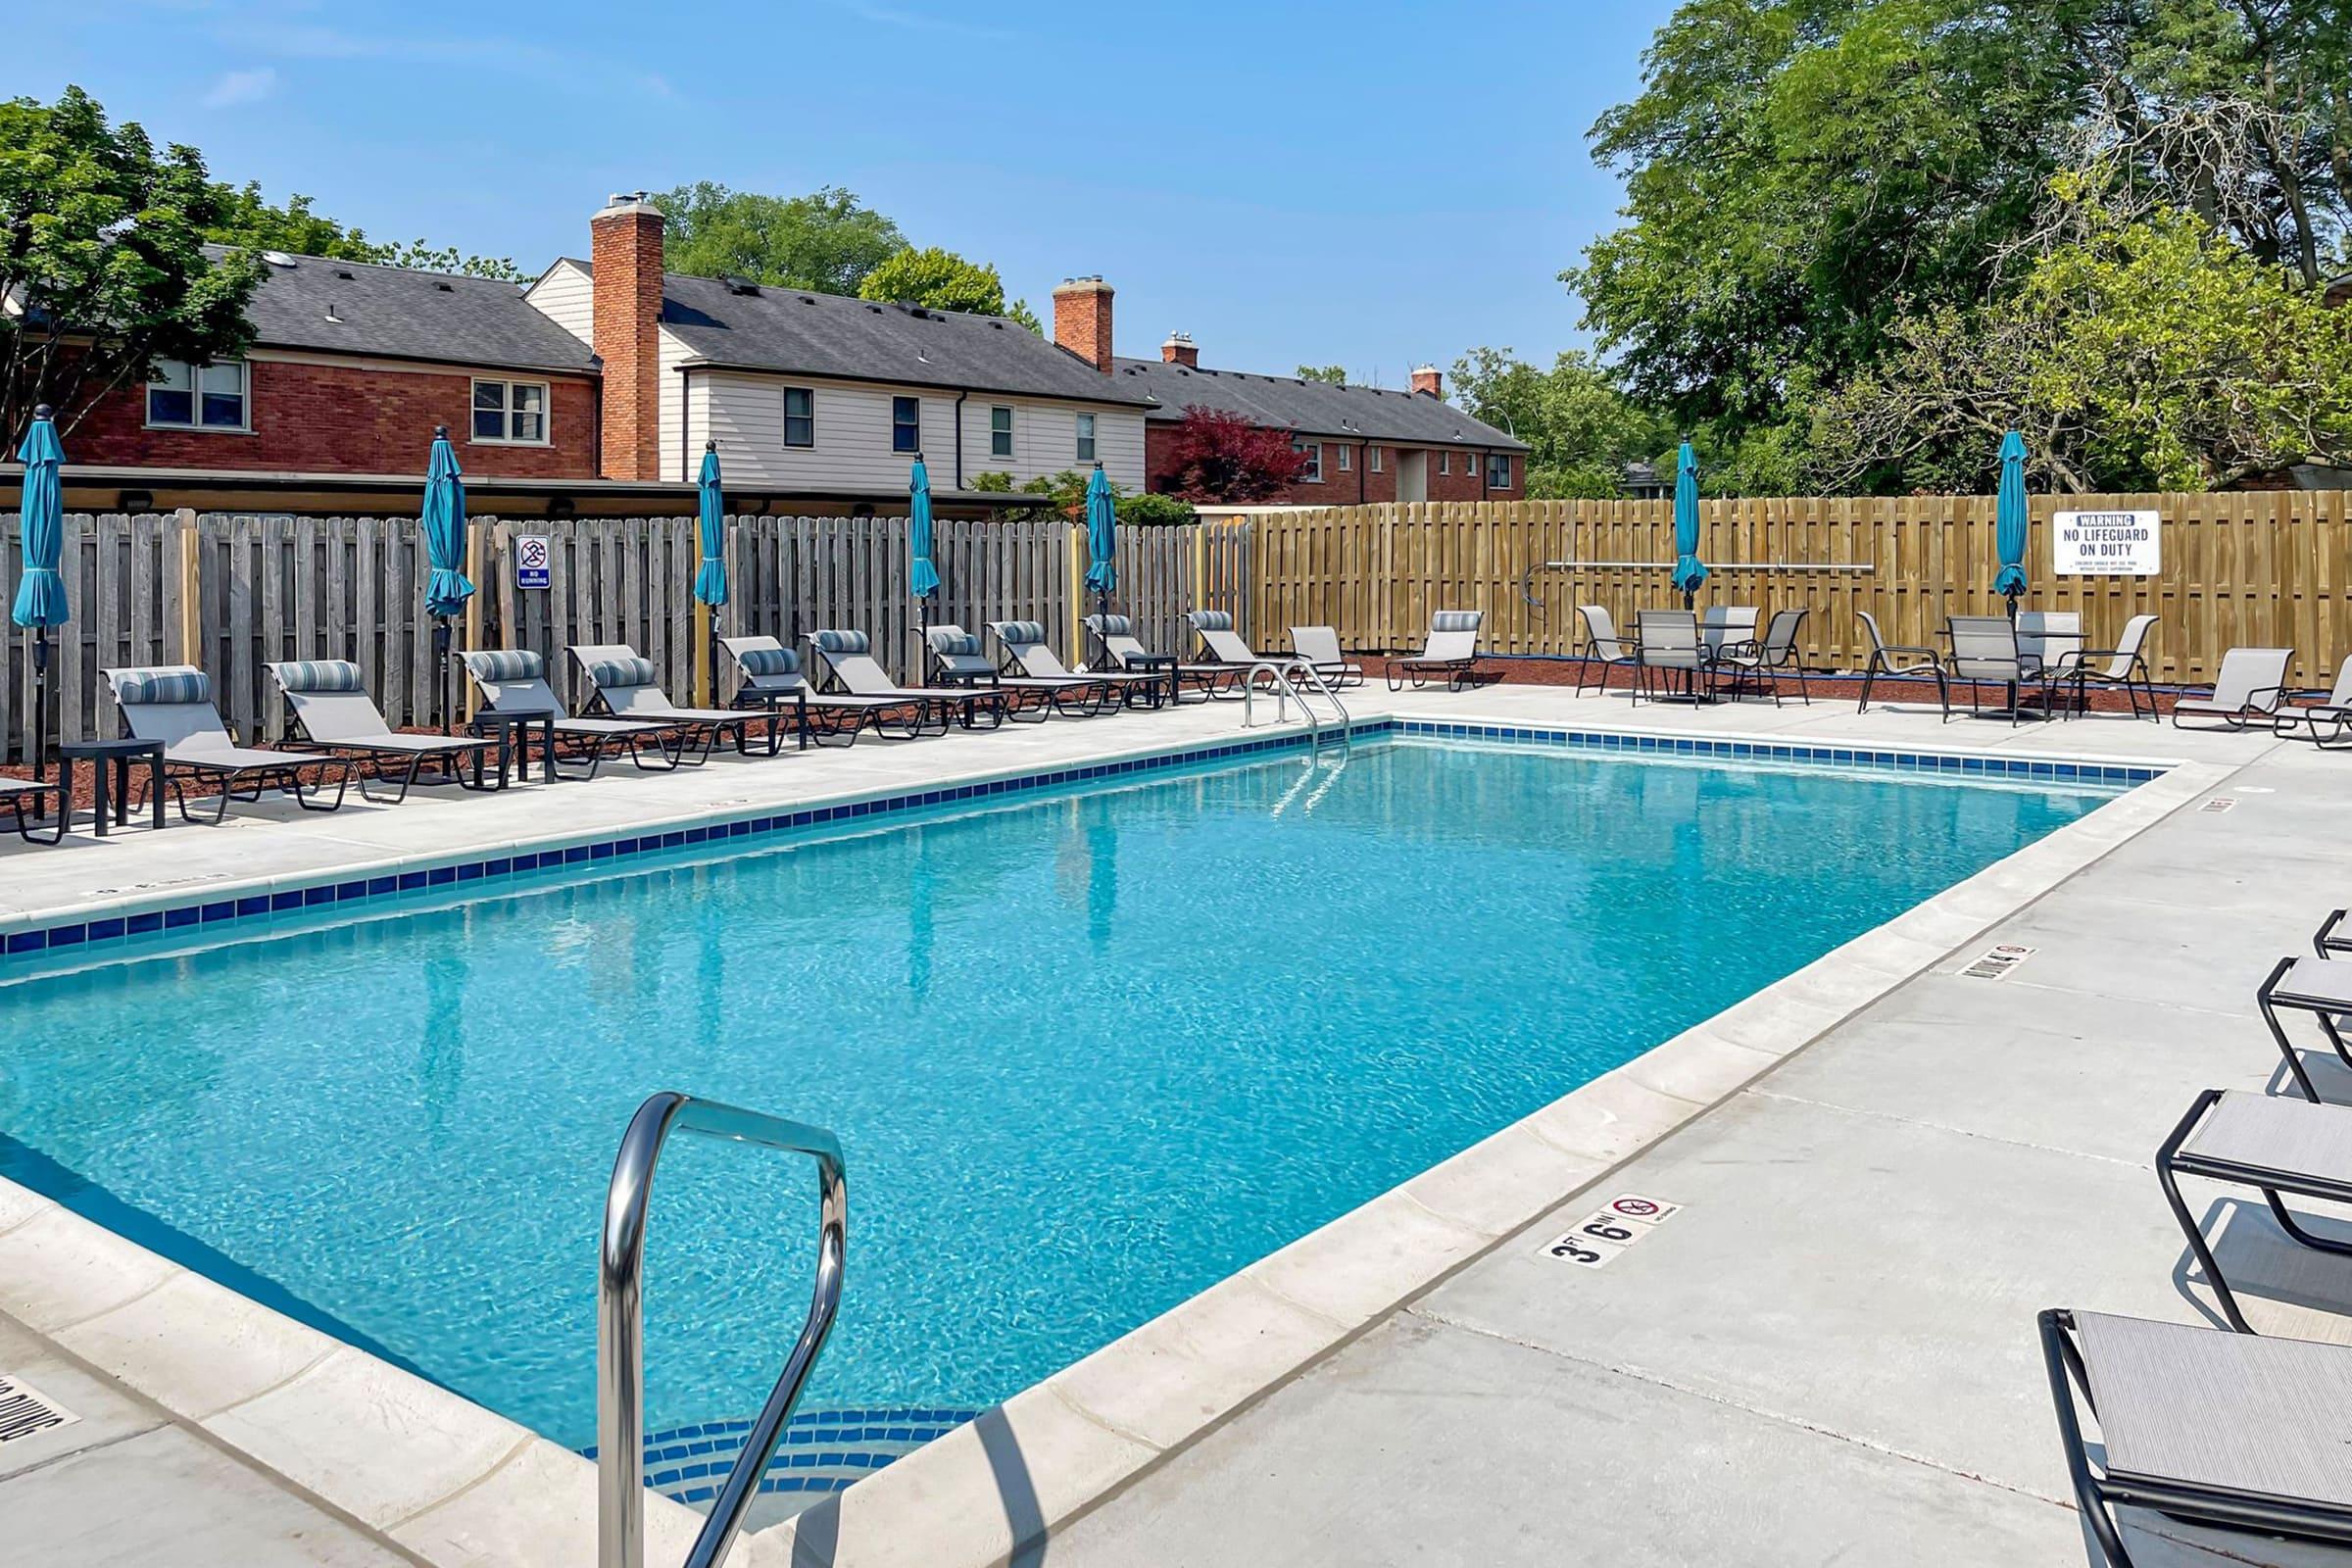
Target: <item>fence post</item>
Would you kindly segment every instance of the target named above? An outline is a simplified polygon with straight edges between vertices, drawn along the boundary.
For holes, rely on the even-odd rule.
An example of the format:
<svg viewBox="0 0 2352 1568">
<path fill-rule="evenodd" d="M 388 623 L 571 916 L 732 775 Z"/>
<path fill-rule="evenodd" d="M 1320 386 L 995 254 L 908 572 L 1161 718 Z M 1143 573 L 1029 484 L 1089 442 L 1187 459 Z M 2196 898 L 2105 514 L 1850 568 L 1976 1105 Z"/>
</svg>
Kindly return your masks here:
<svg viewBox="0 0 2352 1568">
<path fill-rule="evenodd" d="M 177 612 L 170 628 L 174 644 L 167 653 L 167 661 L 201 667 L 202 622 L 200 557 L 201 553 L 197 514 L 193 509 L 183 508 L 175 511 L 171 532 Z"/>
</svg>

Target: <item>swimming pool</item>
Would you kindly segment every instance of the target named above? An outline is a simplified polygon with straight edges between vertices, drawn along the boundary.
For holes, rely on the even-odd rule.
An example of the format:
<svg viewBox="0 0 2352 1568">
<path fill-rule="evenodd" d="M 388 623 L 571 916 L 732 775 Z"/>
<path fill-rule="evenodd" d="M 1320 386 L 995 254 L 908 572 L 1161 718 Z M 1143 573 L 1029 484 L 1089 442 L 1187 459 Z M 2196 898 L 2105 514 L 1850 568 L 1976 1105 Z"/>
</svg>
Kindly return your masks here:
<svg viewBox="0 0 2352 1568">
<path fill-rule="evenodd" d="M 1012 1393 L 1248 1263 L 2097 805 L 2112 790 L 1845 769 L 1606 757 L 1534 748 L 1397 742 L 1359 747 L 1344 768 L 1280 755 L 773 836 L 752 853 L 676 852 L 517 877 L 489 896 L 371 900 L 358 917 L 235 925 L 212 946 L 23 979 L 0 993 L 0 1172 L 193 1267 L 577 1446 L 593 1439 L 594 1237 L 614 1143 L 645 1093 L 674 1087 L 832 1126 L 851 1157 L 853 1242 L 845 1311 L 807 1403 L 908 1435 Z M 805 1303 L 812 1198 L 806 1170 L 686 1141 L 665 1157 L 648 1258 L 648 1425 L 657 1430 L 749 1415 L 764 1393 Z"/>
</svg>

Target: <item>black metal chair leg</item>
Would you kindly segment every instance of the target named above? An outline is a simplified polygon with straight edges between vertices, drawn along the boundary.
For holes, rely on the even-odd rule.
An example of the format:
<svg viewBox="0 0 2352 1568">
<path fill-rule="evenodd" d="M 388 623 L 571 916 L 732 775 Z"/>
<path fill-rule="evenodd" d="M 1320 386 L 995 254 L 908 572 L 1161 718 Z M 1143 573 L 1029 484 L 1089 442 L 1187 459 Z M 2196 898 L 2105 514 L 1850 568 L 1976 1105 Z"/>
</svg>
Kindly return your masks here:
<svg viewBox="0 0 2352 1568">
<path fill-rule="evenodd" d="M 2300 1059 L 2300 1053 L 2288 1037 L 2280 1022 L 2271 1000 L 2271 993 L 2278 982 L 2295 960 L 2291 957 L 2280 959 L 2256 993 L 2257 1006 L 2296 1083 L 2307 1100 L 2314 1103 L 2324 1102 Z"/>
</svg>

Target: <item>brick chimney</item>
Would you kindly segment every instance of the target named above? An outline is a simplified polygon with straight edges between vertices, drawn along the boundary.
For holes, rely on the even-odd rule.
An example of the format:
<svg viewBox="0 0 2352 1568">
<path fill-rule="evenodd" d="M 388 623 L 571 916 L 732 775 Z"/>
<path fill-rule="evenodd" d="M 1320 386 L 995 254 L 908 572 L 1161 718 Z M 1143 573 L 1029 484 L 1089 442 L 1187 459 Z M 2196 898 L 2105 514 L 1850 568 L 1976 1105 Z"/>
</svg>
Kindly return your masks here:
<svg viewBox="0 0 2352 1568">
<path fill-rule="evenodd" d="M 1107 374 L 1112 367 L 1112 310 L 1113 290 L 1099 274 L 1066 279 L 1054 290 L 1054 339 L 1059 346 L 1092 363 L 1100 370 Z"/>
<path fill-rule="evenodd" d="M 1192 337 L 1186 333 L 1178 331 L 1171 333 L 1161 346 L 1162 361 L 1191 368 L 1197 368 L 1199 364 L 1199 351 Z"/>
<path fill-rule="evenodd" d="M 1424 394 L 1442 401 L 1444 396 L 1443 374 L 1435 366 L 1424 364 L 1413 368 L 1410 377 L 1411 390 L 1418 394 Z"/>
<path fill-rule="evenodd" d="M 663 216 L 644 192 L 614 194 L 591 220 L 593 280 L 592 346 L 602 362 L 601 475 L 606 478 L 642 480 L 660 478 L 658 340 L 663 282 Z"/>
</svg>

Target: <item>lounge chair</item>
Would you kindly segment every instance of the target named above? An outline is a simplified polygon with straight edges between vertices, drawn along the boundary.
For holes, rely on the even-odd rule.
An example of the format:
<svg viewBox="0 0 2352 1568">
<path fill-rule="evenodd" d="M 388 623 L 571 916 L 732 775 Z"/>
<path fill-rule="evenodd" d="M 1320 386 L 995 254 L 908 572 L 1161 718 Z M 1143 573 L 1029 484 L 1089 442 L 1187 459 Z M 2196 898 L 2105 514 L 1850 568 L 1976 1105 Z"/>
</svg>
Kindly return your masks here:
<svg viewBox="0 0 2352 1568">
<path fill-rule="evenodd" d="M 1109 668 L 1076 673 L 1065 666 L 1048 643 L 1044 623 L 1027 620 L 1005 620 L 988 624 L 1004 653 L 1007 667 L 1032 678 L 1054 679 L 1075 678 L 1098 682 L 1105 700 L 1115 697 L 1130 707 L 1141 699 L 1156 707 L 1169 686 L 1166 678 L 1156 672 Z"/>
<path fill-rule="evenodd" d="M 1611 667 L 1627 667 L 1638 681 L 1640 662 L 1637 650 L 1616 631 L 1610 612 L 1603 606 L 1584 605 L 1578 608 L 1586 635 L 1573 656 L 1579 664 L 1576 692 L 1581 696 L 1588 683 L 1588 676 L 1593 664 L 1600 666 L 1596 688 L 1606 692 Z"/>
<path fill-rule="evenodd" d="M 2053 1308 L 2038 1315 L 2040 1337 L 2063 1448 L 2084 1526 L 2108 1568 L 2132 1568 L 2116 1506 L 2152 1509 L 2192 1525 L 2352 1544 L 2352 1469 L 2343 1459 L 2352 1410 L 2352 1348 Z M 2102 1446 L 2095 1471 L 2082 1422 L 2085 1408 L 2097 1422 Z M 2254 1545 L 2246 1560 L 2271 1560 L 2269 1550 Z"/>
<path fill-rule="evenodd" d="M 460 655 L 468 677 L 487 707 L 502 713 L 548 714 L 554 736 L 573 749 L 568 763 L 580 778 L 593 777 L 607 758 L 626 755 L 639 769 L 667 771 L 677 765 L 676 752 L 682 745 L 681 733 L 673 724 L 571 715 L 546 681 L 544 660 L 530 650 L 469 650 Z"/>
<path fill-rule="evenodd" d="M 477 738 L 403 734 L 393 731 L 367 690 L 359 664 L 346 661 L 292 661 L 265 665 L 283 693 L 301 736 L 311 746 L 372 762 L 378 779 L 397 776 L 398 786 L 388 796 L 372 793 L 368 769 L 357 771 L 363 798 L 382 805 L 403 802 L 426 761 L 437 761 L 443 781 L 477 790 L 485 788 L 483 758 L 497 743 Z"/>
<path fill-rule="evenodd" d="M 2324 748 L 2343 738 L 2352 719 L 2352 658 L 2340 664 L 2332 688 L 2328 691 L 2289 692 L 2272 721 L 2275 734 L 2282 738 L 2308 739 Z M 2315 702 L 2295 702 L 2298 697 L 2321 699 Z"/>
<path fill-rule="evenodd" d="M 71 813 L 70 806 L 58 784 L 0 777 L 0 806 L 11 810 L 16 831 L 25 842 L 40 845 L 54 845 L 61 842 Z M 30 824 L 32 811 L 53 817 L 53 824 L 45 838 L 36 836 Z"/>
<path fill-rule="evenodd" d="M 2239 1333 L 2252 1333 L 2199 1225 L 2179 1193 L 2177 1177 L 2184 1174 L 2260 1189 L 2279 1228 L 2300 1245 L 2327 1253 L 2352 1256 L 2352 1244 L 2313 1234 L 2284 1207 L 2280 1194 L 2339 1202 L 2352 1200 L 2352 1108 L 2243 1091 L 2204 1090 L 2156 1154 L 2156 1170 L 2161 1189 L 2229 1324 Z M 2341 1304 L 2352 1308 L 2352 1296 Z"/>
<path fill-rule="evenodd" d="M 1205 662 L 1233 666 L 1245 671 L 1261 662 L 1281 663 L 1281 659 L 1258 655 L 1235 630 L 1232 615 L 1228 612 L 1196 611 L 1188 612 L 1187 618 L 1210 656 Z"/>
<path fill-rule="evenodd" d="M 1857 712 L 1866 711 L 1875 681 L 1882 675 L 1907 677 L 1924 671 L 1934 674 L 1938 686 L 1939 705 L 1948 714 L 1949 705 L 1948 683 L 1941 655 L 1936 648 L 1914 645 L 1893 645 L 1886 641 L 1874 614 L 1867 612 L 1856 612 L 1871 643 Z"/>
<path fill-rule="evenodd" d="M 907 733 L 910 738 L 927 732 L 945 733 L 953 719 L 968 728 L 979 727 L 979 716 L 985 711 L 992 729 L 1002 723 L 1010 699 L 1003 692 L 967 687 L 898 686 L 872 657 L 868 635 L 856 629 L 819 629 L 808 633 L 808 641 L 836 688 L 855 697 L 886 699 L 913 712 Z"/>
<path fill-rule="evenodd" d="M 1713 665 L 1700 634 L 1697 612 L 1691 611 L 1642 611 L 1637 622 L 1637 677 L 1632 698 L 1637 704 L 1644 697 L 1657 702 L 1660 679 L 1670 692 L 1679 683 L 1683 699 L 1696 703 L 1712 696 L 1707 686 Z"/>
<path fill-rule="evenodd" d="M 1957 615 L 1947 617 L 1947 634 L 1951 647 L 1947 677 L 1942 683 L 1942 718 L 1947 723 L 1953 715 L 1949 685 L 1965 681 L 1969 684 L 1971 716 L 1984 716 L 1981 701 L 1983 685 L 2002 686 L 2006 699 L 2005 712 L 2013 726 L 2022 718 L 2025 689 L 2038 680 L 2036 664 L 2029 662 L 2020 644 L 2016 623 L 2005 615 Z"/>
<path fill-rule="evenodd" d="M 330 811 L 341 806 L 354 765 L 349 759 L 335 756 L 243 748 L 235 744 L 214 704 L 210 677 L 190 665 L 104 669 L 130 736 L 164 744 L 165 779 L 184 821 L 200 820 L 189 809 L 185 785 L 193 779 L 218 788 L 220 801 L 209 821 L 221 822 L 232 799 L 258 800 L 264 789 L 276 788 L 290 795 L 301 809 Z M 306 791 L 301 774 L 312 768 L 334 779 L 333 799 L 324 799 L 325 777 Z"/>
<path fill-rule="evenodd" d="M 1131 616 L 1100 613 L 1086 616 L 1084 626 L 1094 634 L 1107 663 L 1114 669 L 1157 673 L 1162 681 L 1172 680 L 1179 695 L 1187 681 L 1202 696 L 1210 699 L 1238 697 L 1246 667 L 1224 662 L 1193 663 L 1150 653 L 1135 635 Z"/>
<path fill-rule="evenodd" d="M 2347 1041 L 2336 1019 L 2352 1012 L 2352 959 L 2335 956 L 2345 951 L 2341 939 L 2334 934 L 2342 915 L 2340 910 L 2324 924 L 2314 942 L 2317 957 L 2282 956 L 2256 990 L 2256 1005 L 2296 1086 L 2306 1099 L 2317 1103 L 2323 1099 L 2304 1064 L 2300 1050 L 2288 1036 L 2278 1014 L 2283 1010 L 2313 1013 L 2324 1037 L 2347 1069 L 2352 1069 L 2352 1042 Z"/>
<path fill-rule="evenodd" d="M 1336 628 L 1327 626 L 1291 626 L 1290 631 L 1295 657 L 1304 661 L 1335 690 L 1362 686 L 1364 675 L 1362 664 L 1346 660 Z"/>
<path fill-rule="evenodd" d="M 1004 693 L 1005 717 L 1038 723 L 1056 713 L 1087 718 L 1099 712 L 1105 699 L 1103 682 L 1083 676 L 1035 677 L 1004 672 L 982 653 L 981 638 L 950 622 L 928 626 L 924 638 L 943 684 L 990 689 Z"/>
<path fill-rule="evenodd" d="M 2160 618 L 2151 612 L 2130 616 L 2115 648 L 2100 650 L 2078 650 L 2070 676 L 2075 688 L 2075 709 L 2086 710 L 2086 688 L 2090 683 L 2123 688 L 2132 704 L 2133 718 L 2141 716 L 2141 705 L 2144 698 L 2147 717 L 2158 721 L 2159 716 L 2145 646 Z"/>
<path fill-rule="evenodd" d="M 1776 707 L 1781 705 L 1780 678 L 1785 673 L 1792 673 L 1799 683 L 1800 699 L 1809 707 L 1809 690 L 1796 639 L 1806 612 L 1801 608 L 1775 612 L 1763 640 L 1729 646 L 1717 651 L 1712 663 L 1728 677 L 1734 696 L 1750 685 L 1772 696 Z"/>
<path fill-rule="evenodd" d="M 2176 701 L 2172 718 L 2175 727 L 2218 727 L 2237 732 L 2262 722 L 2274 722 L 2287 691 L 2286 678 L 2294 650 L 2275 648 L 2231 648 L 2226 652 L 2213 685 L 2203 697 L 2183 696 Z M 2181 723 L 2184 715 L 2201 721 L 2194 726 Z"/>
<path fill-rule="evenodd" d="M 1443 674 L 1450 692 L 1465 689 L 1478 660 L 1477 639 L 1483 620 L 1483 611 L 1436 611 L 1423 649 L 1416 654 L 1389 661 L 1387 673 L 1390 690 L 1401 690 L 1408 683 L 1416 689 Z"/>
<path fill-rule="evenodd" d="M 671 754 L 674 762 L 698 766 L 707 761 L 720 739 L 729 740 L 739 755 L 750 755 L 750 730 L 758 715 L 741 709 L 728 710 L 684 708 L 673 704 L 660 684 L 655 664 L 627 645 L 575 645 L 569 650 L 594 691 L 593 703 L 613 718 L 669 725 L 684 738 Z M 766 755 L 773 758 L 780 749 L 779 716 L 771 711 L 766 716 Z M 689 752 L 693 739 L 701 740 L 700 752 Z"/>
<path fill-rule="evenodd" d="M 720 639 L 720 647 L 737 670 L 738 682 L 731 701 L 735 707 L 780 712 L 789 709 L 798 720 L 803 744 L 851 746 L 866 728 L 877 731 L 888 713 L 907 710 L 907 704 L 815 692 L 804 675 L 800 655 L 769 635 L 746 635 Z M 809 721 L 821 717 L 829 721 L 821 727 Z"/>
</svg>

